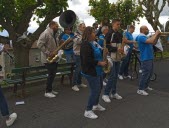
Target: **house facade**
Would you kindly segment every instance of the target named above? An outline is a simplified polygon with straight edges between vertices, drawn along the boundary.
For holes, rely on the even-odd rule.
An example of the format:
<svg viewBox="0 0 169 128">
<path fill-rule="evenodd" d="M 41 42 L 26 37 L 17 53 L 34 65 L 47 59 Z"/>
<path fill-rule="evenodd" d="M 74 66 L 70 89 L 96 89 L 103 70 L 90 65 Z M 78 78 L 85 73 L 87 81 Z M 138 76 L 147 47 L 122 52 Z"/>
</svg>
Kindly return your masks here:
<svg viewBox="0 0 169 128">
<path fill-rule="evenodd" d="M 10 56 L 7 53 L 3 52 L 2 53 L 0 56 L 0 65 L 2 66 L 2 70 L 0 72 L 0 77 L 1 79 L 6 78 L 9 76 L 10 76 L 11 72 L 11 69 L 14 68 L 14 63 L 12 59 L 10 57 L 11 55 L 13 58 L 14 54 L 13 56 L 13 50 L 9 45 L 5 45 L 5 47 L 8 51 L 10 55 Z M 29 66 L 37 66 L 42 65 L 41 61 L 39 60 L 41 60 L 40 56 L 41 58 L 40 53 L 40 49 L 37 48 L 36 41 L 32 46 L 31 50 L 30 48 L 29 57 Z"/>
</svg>

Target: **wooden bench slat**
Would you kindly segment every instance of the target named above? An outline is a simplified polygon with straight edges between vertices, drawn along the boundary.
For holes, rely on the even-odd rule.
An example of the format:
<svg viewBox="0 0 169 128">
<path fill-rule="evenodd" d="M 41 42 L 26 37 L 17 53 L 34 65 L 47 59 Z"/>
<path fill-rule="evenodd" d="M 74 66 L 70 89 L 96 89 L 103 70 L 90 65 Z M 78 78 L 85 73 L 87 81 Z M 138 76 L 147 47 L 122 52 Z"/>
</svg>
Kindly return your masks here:
<svg viewBox="0 0 169 128">
<path fill-rule="evenodd" d="M 8 79 L 3 80 L 9 84 L 21 83 L 23 81 L 20 79 L 14 79 L 16 80 Z"/>
<path fill-rule="evenodd" d="M 45 66 L 34 66 L 32 67 L 27 67 L 17 68 L 13 68 L 11 72 L 12 73 L 11 78 L 4 79 L 5 82 L 9 84 L 13 84 L 15 85 L 14 88 L 14 92 L 16 92 L 17 88 L 17 84 L 21 84 L 23 93 L 24 91 L 24 90 L 26 82 L 29 82 L 39 80 L 47 78 L 48 74 L 47 70 Z M 73 71 L 75 68 L 75 64 L 73 63 L 65 63 L 63 64 L 58 64 L 57 73 L 56 71 L 56 76 L 62 76 L 61 79 L 61 83 L 63 83 L 64 75 L 69 75 L 70 85 L 72 82 Z"/>
</svg>

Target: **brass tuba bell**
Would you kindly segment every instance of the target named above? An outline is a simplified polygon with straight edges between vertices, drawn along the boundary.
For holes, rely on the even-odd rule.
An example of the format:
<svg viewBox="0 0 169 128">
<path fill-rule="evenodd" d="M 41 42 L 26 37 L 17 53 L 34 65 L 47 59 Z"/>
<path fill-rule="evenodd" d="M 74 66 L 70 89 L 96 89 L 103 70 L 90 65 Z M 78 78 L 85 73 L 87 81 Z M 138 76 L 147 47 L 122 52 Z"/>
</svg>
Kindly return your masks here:
<svg viewBox="0 0 169 128">
<path fill-rule="evenodd" d="M 70 10 L 67 10 L 63 12 L 60 16 L 59 21 L 60 25 L 64 28 L 68 28 L 69 26 L 69 28 L 73 26 L 75 24 L 76 20 L 76 13 L 75 15 L 74 11 Z"/>
</svg>

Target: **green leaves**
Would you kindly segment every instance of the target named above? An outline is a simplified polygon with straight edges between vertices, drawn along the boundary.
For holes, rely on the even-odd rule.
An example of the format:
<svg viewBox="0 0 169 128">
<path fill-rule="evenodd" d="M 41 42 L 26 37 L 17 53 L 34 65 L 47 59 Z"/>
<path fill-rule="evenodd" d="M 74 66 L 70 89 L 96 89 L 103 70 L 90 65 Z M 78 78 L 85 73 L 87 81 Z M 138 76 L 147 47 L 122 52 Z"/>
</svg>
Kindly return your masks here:
<svg viewBox="0 0 169 128">
<path fill-rule="evenodd" d="M 2 32 L 4 30 L 2 26 L 0 26 L 0 32 Z"/>
<path fill-rule="evenodd" d="M 99 22 L 103 21 L 106 17 L 106 19 L 109 17 L 111 17 L 111 13 L 112 13 L 110 6 L 111 8 L 111 4 L 107 1 L 109 0 L 103 0 L 97 1 L 93 0 L 89 0 L 89 6 L 92 6 L 90 11 L 90 15 L 91 15 Z"/>
<path fill-rule="evenodd" d="M 68 6 L 67 0 L 0 0 L 0 21 L 6 22 L 8 20 L 10 24 L 14 27 L 18 26 L 18 25 L 21 21 L 24 18 L 30 21 L 29 19 L 31 19 L 30 16 L 31 14 L 33 18 L 34 13 L 35 14 L 37 18 L 36 19 L 43 18 L 50 14 L 51 15 L 56 15 L 56 18 L 59 14 L 59 12 L 61 12 L 67 8 Z M 2 22 L 0 22 L 0 25 L 2 25 Z M 35 20 L 35 18 L 33 19 Z M 2 27 L 4 27 L 3 25 Z"/>
<path fill-rule="evenodd" d="M 115 3 L 110 4 L 108 0 L 89 0 L 89 6 L 91 6 L 90 15 L 91 15 L 99 22 L 103 21 L 104 19 L 108 19 L 109 21 L 113 19 L 121 19 L 122 23 L 122 27 L 124 30 L 127 26 L 128 25 L 134 23 L 134 21 L 139 21 L 139 17 L 142 17 L 143 15 L 142 10 L 142 6 L 138 5 L 135 1 L 136 0 L 119 0 Z"/>
</svg>

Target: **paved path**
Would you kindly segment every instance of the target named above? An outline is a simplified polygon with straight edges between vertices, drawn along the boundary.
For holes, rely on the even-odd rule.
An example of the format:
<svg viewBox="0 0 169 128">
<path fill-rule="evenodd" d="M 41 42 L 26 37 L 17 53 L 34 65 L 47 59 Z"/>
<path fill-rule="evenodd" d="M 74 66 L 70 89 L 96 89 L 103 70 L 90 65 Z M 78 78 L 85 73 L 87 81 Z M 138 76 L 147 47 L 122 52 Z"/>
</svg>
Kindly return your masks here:
<svg viewBox="0 0 169 128">
<path fill-rule="evenodd" d="M 28 88 L 29 96 L 24 99 L 26 105 L 15 106 L 15 102 L 23 99 L 16 98 L 12 96 L 6 91 L 5 91 L 10 107 L 11 111 L 16 111 L 18 114 L 18 118 L 15 124 L 10 128 L 169 128 L 169 61 L 164 61 L 159 61 L 155 63 L 155 72 L 157 73 L 158 77 L 156 81 L 151 83 L 151 85 L 154 89 L 153 91 L 149 92 L 150 96 L 141 96 L 136 93 L 138 81 L 136 80 L 132 81 L 128 80 L 119 81 L 118 86 L 118 90 L 119 94 L 123 96 L 124 99 L 119 101 L 113 99 L 111 103 L 104 103 L 101 99 L 100 102 L 107 110 L 104 112 L 96 112 L 99 116 L 99 118 L 95 120 L 88 119 L 83 116 L 84 111 L 89 93 L 89 88 L 83 89 L 85 88 L 80 89 L 80 92 L 73 92 L 68 85 L 60 86 L 56 87 L 59 89 L 59 95 L 55 98 L 51 99 L 43 97 L 44 93 L 45 84 L 43 82 L 41 85 L 30 87 Z M 4 123 L 1 127 L 5 127 Z M 58 86 L 59 82 L 56 83 Z"/>
</svg>

